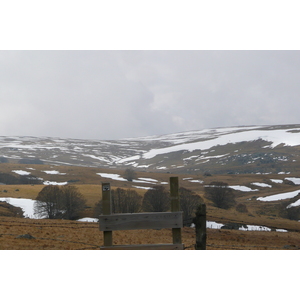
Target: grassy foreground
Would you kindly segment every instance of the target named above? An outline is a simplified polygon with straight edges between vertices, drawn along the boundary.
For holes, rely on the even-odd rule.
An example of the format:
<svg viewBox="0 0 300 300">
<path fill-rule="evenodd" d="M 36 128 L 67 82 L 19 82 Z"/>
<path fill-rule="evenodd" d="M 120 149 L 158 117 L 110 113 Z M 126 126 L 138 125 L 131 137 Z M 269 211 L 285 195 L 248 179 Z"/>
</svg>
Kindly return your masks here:
<svg viewBox="0 0 300 300">
<path fill-rule="evenodd" d="M 103 236 L 97 223 L 62 220 L 39 220 L 5 217 L 0 217 L 0 250 L 97 250 L 103 243 Z M 207 229 L 207 250 L 237 249 L 246 250 L 282 250 L 280 249 L 292 250 L 299 249 L 300 232 L 261 232 L 230 230 Z M 114 244 L 149 244 L 172 243 L 172 236 L 171 229 L 164 229 L 160 230 L 147 230 L 117 231 L 113 232 L 113 238 Z M 182 228 L 182 240 L 187 250 L 193 250 L 195 242 L 195 229 L 191 228 Z"/>
<path fill-rule="evenodd" d="M 168 181 L 171 176 L 178 176 L 180 185 L 195 192 L 203 198 L 207 206 L 207 220 L 224 224 L 232 222 L 248 225 L 266 226 L 274 230 L 266 232 L 231 230 L 225 230 L 207 229 L 207 250 L 220 249 L 300 249 L 300 222 L 294 221 L 280 217 L 281 203 L 288 205 L 288 200 L 268 202 L 256 201 L 257 197 L 267 196 L 273 194 L 298 190 L 299 187 L 287 183 L 277 184 L 270 179 L 279 179 L 284 180 L 287 176 L 296 178 L 298 174 L 255 174 L 233 175 L 215 175 L 208 177 L 201 175 L 181 175 L 158 172 L 138 172 L 136 177 L 154 179 L 168 190 Z M 97 223 L 93 223 L 63 220 L 34 220 L 14 217 L 7 205 L 1 205 L 0 210 L 0 249 L 98 249 L 103 244 L 102 233 L 99 229 Z M 69 184 L 75 185 L 84 196 L 87 201 L 87 207 L 80 217 L 93 217 L 93 207 L 101 198 L 101 182 L 110 182 L 113 188 L 134 189 L 143 196 L 145 189 L 137 188 L 139 186 L 152 187 L 152 183 L 133 183 L 125 181 L 119 181 L 101 177 L 98 172 L 118 174 L 122 177 L 123 170 L 111 170 L 96 168 L 61 166 L 1 164 L 1 171 L 10 173 L 14 170 L 30 170 L 35 177 L 43 176 L 44 180 L 56 181 L 58 182 L 69 181 Z M 214 180 L 226 182 L 230 185 L 240 185 L 249 187 L 254 190 L 248 193 L 235 191 L 237 203 L 245 204 L 248 212 L 238 212 L 235 207 L 228 210 L 216 208 L 204 196 L 204 186 Z M 172 243 L 172 237 L 171 230 L 167 229 L 156 230 L 118 231 L 113 233 L 113 240 L 115 244 L 145 244 Z M 0 191 L 0 197 L 7 197 L 35 199 L 45 185 L 29 185 L 2 185 Z M 191 228 L 182 228 L 182 240 L 187 250 L 194 249 L 195 239 L 195 230 Z M 266 183 L 273 186 L 257 189 L 251 184 L 255 182 Z M 43 170 L 56 170 L 65 175 L 48 175 Z M 25 234 L 31 235 L 35 239 L 16 238 Z M 278 232 L 274 229 L 285 229 L 289 232 Z"/>
</svg>

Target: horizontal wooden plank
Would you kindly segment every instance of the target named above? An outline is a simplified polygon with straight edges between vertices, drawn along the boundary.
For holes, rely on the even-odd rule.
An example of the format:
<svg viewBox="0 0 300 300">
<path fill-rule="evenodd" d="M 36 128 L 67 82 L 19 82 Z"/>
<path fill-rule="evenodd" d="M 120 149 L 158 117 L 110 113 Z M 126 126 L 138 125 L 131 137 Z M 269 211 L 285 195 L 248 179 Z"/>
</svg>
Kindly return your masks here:
<svg viewBox="0 0 300 300">
<path fill-rule="evenodd" d="M 101 246 L 100 249 L 103 250 L 183 250 L 184 248 L 184 244 L 146 244 L 147 245 L 143 244 L 139 245 L 123 245 L 105 246 Z"/>
<path fill-rule="evenodd" d="M 136 213 L 130 214 L 126 213 L 122 214 L 102 215 L 99 218 L 99 224 L 101 232 L 102 231 L 126 230 L 147 229 L 151 229 L 174 228 L 183 228 L 183 219 L 182 212 L 157 212 L 155 213 Z"/>
</svg>

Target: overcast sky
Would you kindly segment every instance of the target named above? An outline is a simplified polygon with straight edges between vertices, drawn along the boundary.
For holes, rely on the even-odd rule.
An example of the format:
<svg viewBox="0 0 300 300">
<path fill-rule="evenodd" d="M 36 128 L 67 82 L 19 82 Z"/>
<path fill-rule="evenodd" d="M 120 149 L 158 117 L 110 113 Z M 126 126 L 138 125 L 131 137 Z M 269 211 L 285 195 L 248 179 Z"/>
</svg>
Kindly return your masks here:
<svg viewBox="0 0 300 300">
<path fill-rule="evenodd" d="M 108 51 L 0 51 L 0 105 L 1 109 L 0 128 L 0 135 L 9 136 L 23 135 L 102 139 L 114 139 L 171 133 L 182 131 L 227 126 L 300 123 L 300 51 L 182 51 Z"/>
</svg>

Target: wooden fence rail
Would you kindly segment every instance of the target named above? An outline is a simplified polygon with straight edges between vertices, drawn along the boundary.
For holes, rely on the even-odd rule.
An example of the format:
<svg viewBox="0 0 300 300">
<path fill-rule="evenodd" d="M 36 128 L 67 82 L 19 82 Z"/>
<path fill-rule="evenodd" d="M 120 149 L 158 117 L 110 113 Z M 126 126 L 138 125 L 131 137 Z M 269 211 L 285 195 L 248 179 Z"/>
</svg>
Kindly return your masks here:
<svg viewBox="0 0 300 300">
<path fill-rule="evenodd" d="M 183 225 L 182 212 L 160 212 L 156 213 L 127 213 L 115 214 L 104 216 L 99 216 L 99 223 L 101 230 L 106 231 L 126 230 L 149 229 L 175 228 L 181 228 Z"/>
<path fill-rule="evenodd" d="M 181 229 L 183 226 L 183 214 L 180 210 L 178 177 L 170 177 L 171 212 L 140 213 L 128 214 L 111 214 L 111 204 L 110 183 L 102 183 L 103 214 L 99 218 L 99 222 L 100 230 L 103 231 L 104 245 L 99 248 L 102 250 L 176 250 L 184 250 L 184 245 L 182 244 Z M 119 245 L 113 245 L 113 230 L 154 229 L 161 229 L 163 228 L 172 228 L 173 244 L 163 244 Z"/>
</svg>

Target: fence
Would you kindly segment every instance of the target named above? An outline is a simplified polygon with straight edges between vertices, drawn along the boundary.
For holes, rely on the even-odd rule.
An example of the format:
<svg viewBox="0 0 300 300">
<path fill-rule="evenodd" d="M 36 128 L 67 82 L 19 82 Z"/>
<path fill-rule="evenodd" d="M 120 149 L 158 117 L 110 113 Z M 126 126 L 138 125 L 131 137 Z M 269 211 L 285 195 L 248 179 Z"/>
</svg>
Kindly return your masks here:
<svg viewBox="0 0 300 300">
<path fill-rule="evenodd" d="M 171 212 L 140 213 L 126 214 L 111 214 L 111 204 L 110 183 L 102 183 L 103 214 L 99 218 L 99 222 L 100 230 L 103 231 L 103 235 L 104 245 L 99 248 L 102 250 L 184 250 L 184 245 L 181 236 L 181 229 L 183 226 L 183 213 L 180 209 L 179 194 L 178 177 L 170 177 L 170 188 L 171 208 Z M 161 229 L 164 228 L 172 228 L 172 232 L 173 244 L 150 244 L 128 245 L 113 245 L 113 237 L 112 235 L 114 230 L 126 230 L 149 229 Z"/>
</svg>

